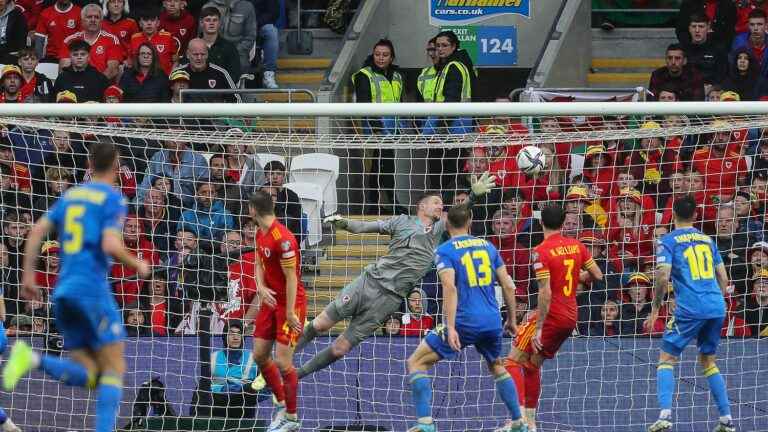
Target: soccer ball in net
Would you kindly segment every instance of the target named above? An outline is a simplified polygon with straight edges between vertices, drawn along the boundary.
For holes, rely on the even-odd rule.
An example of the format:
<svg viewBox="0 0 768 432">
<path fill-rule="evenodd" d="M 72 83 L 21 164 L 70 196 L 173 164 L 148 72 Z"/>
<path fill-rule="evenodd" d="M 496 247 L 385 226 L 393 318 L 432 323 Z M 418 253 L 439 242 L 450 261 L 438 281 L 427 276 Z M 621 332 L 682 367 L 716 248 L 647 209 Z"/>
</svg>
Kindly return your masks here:
<svg viewBox="0 0 768 432">
<path fill-rule="evenodd" d="M 518 154 L 516 158 L 518 168 L 527 175 L 532 176 L 537 174 L 545 167 L 545 155 L 537 146 L 525 146 Z"/>
</svg>

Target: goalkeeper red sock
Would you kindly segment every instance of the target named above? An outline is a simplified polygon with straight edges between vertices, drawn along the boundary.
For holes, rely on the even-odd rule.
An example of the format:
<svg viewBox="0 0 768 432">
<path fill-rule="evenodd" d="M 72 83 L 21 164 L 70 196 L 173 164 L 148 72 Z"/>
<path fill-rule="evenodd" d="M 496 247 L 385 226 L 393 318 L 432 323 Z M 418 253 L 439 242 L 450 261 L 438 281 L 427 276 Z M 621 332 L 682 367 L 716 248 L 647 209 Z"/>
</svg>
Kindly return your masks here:
<svg viewBox="0 0 768 432">
<path fill-rule="evenodd" d="M 507 358 L 504 365 L 505 368 L 512 378 L 515 384 L 516 389 L 518 394 L 518 400 L 522 403 L 525 399 L 525 386 L 524 373 L 522 365 L 511 359 Z"/>
<path fill-rule="evenodd" d="M 537 408 L 540 393 L 541 379 L 541 375 L 540 368 L 530 365 L 524 369 L 525 380 L 525 389 L 526 391 L 524 401 L 525 408 Z"/>
<path fill-rule="evenodd" d="M 277 401 L 281 403 L 285 402 L 285 394 L 282 379 L 279 371 L 276 365 L 272 361 L 268 361 L 265 365 L 261 366 L 261 372 L 265 381 L 272 391 Z"/>
<path fill-rule="evenodd" d="M 288 414 L 296 414 L 297 410 L 297 401 L 298 379 L 296 371 L 292 366 L 289 369 L 283 372 L 282 376 L 285 396 L 286 412 Z"/>
</svg>

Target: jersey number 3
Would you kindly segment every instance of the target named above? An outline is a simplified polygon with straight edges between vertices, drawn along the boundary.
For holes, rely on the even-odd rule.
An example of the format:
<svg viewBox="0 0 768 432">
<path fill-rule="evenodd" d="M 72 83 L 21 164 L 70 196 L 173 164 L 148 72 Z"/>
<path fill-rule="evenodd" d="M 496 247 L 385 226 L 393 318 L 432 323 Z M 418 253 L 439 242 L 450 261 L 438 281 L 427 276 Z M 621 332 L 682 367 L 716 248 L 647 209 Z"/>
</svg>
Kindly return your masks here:
<svg viewBox="0 0 768 432">
<path fill-rule="evenodd" d="M 82 249 L 84 229 L 80 219 L 85 214 L 86 208 L 80 205 L 74 205 L 67 208 L 65 216 L 64 230 L 68 238 L 63 243 L 64 252 L 68 254 L 73 254 L 77 253 Z"/>
<path fill-rule="evenodd" d="M 473 253 L 467 252 L 462 255 L 461 262 L 466 271 L 470 287 L 487 286 L 492 282 L 492 271 L 490 258 L 487 251 L 479 249 L 472 252 Z M 479 260 L 479 265 L 476 266 L 476 260 Z"/>
<path fill-rule="evenodd" d="M 683 253 L 683 256 L 687 259 L 691 274 L 692 280 L 710 279 L 714 278 L 713 259 L 710 246 L 706 244 L 699 244 L 686 248 Z"/>
</svg>

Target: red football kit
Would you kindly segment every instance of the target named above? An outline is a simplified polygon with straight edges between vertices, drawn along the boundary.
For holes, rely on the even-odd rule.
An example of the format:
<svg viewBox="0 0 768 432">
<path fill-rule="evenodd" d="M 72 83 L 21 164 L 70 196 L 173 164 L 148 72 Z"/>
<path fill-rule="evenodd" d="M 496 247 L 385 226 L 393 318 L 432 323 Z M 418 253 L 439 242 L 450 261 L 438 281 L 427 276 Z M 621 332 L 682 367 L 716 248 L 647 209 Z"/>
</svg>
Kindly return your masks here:
<svg viewBox="0 0 768 432">
<path fill-rule="evenodd" d="M 182 53 L 186 50 L 187 45 L 192 38 L 195 37 L 197 28 L 197 23 L 193 15 L 186 10 L 182 10 L 179 17 L 171 17 L 166 11 L 162 11 L 160 15 L 160 29 L 169 33 L 179 41 Z"/>
<path fill-rule="evenodd" d="M 709 148 L 703 148 L 695 152 L 693 156 L 692 165 L 695 170 L 704 175 L 705 192 L 709 195 L 719 195 L 727 197 L 731 197 L 735 192 L 738 178 L 746 175 L 748 171 L 746 160 L 739 153 L 727 152 L 722 156 L 718 156 Z"/>
<path fill-rule="evenodd" d="M 571 335 L 577 324 L 577 305 L 575 297 L 581 270 L 586 270 L 596 265 L 586 248 L 580 241 L 564 237 L 559 233 L 555 233 L 547 238 L 539 245 L 534 248 L 530 258 L 538 281 L 548 280 L 552 292 L 550 309 L 542 328 L 541 342 L 542 346 L 541 355 L 545 358 L 552 358 L 566 339 Z M 535 335 L 538 312 L 532 314 L 527 322 L 522 326 L 515 341 L 515 347 L 520 350 L 529 354 L 533 353 L 532 340 Z"/>
<path fill-rule="evenodd" d="M 40 36 L 46 38 L 46 57 L 58 59 L 65 39 L 76 32 L 80 28 L 81 16 L 81 8 L 73 4 L 64 10 L 59 10 L 56 4 L 52 6 L 44 9 L 41 13 L 35 29 L 35 33 Z"/>
<path fill-rule="evenodd" d="M 263 268 L 264 280 L 268 288 L 275 292 L 275 297 L 277 305 L 273 308 L 262 303 L 254 322 L 254 337 L 267 340 L 274 340 L 284 345 L 295 346 L 301 332 L 290 328 L 286 319 L 286 282 L 283 268 L 294 269 L 297 279 L 297 289 L 294 310 L 302 326 L 306 315 L 306 299 L 305 292 L 301 279 L 301 260 L 299 246 L 293 234 L 281 223 L 276 220 L 266 232 L 258 230 L 256 238 L 258 252 Z"/>
<path fill-rule="evenodd" d="M 119 39 L 114 35 L 102 30 L 94 42 L 85 40 L 84 32 L 76 32 L 65 39 L 59 54 L 59 59 L 69 58 L 70 54 L 68 45 L 77 40 L 84 40 L 91 45 L 89 57 L 89 64 L 102 73 L 106 70 L 109 61 L 123 62 L 124 54 Z"/>
<path fill-rule="evenodd" d="M 131 45 L 130 44 L 132 36 L 140 31 L 137 22 L 131 18 L 122 18 L 117 21 L 112 21 L 108 18 L 105 18 L 102 22 L 102 27 L 103 31 L 110 33 L 116 36 L 120 42 L 123 52 L 127 55 L 131 52 L 130 49 Z"/>
<path fill-rule="evenodd" d="M 132 36 L 130 44 L 130 50 L 131 56 L 135 56 L 138 52 L 139 47 L 143 42 L 148 42 L 154 46 L 159 58 L 159 65 L 166 75 L 170 74 L 174 63 L 174 56 L 180 51 L 180 45 L 178 40 L 169 33 L 162 30 L 149 37 L 143 32 L 136 33 Z"/>
<path fill-rule="evenodd" d="M 228 267 L 228 299 L 227 303 L 220 306 L 221 310 L 220 315 L 222 319 L 242 319 L 250 306 L 257 291 L 257 285 L 255 277 L 255 264 L 256 256 L 255 252 L 251 252 L 242 255 L 240 260 L 232 262 Z"/>
<path fill-rule="evenodd" d="M 27 28 L 32 29 L 36 28 L 37 22 L 41 12 L 43 0 L 16 0 L 15 2 L 16 6 L 22 11 L 26 19 L 27 23 Z"/>
</svg>

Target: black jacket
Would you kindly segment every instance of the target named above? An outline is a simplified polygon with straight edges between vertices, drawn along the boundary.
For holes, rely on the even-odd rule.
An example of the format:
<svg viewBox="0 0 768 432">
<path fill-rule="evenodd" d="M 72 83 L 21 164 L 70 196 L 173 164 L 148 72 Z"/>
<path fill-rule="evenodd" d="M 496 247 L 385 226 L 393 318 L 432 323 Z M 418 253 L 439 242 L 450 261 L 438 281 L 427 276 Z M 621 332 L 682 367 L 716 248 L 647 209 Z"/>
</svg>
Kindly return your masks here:
<svg viewBox="0 0 768 432">
<path fill-rule="evenodd" d="M 54 82 L 45 75 L 35 71 L 35 91 L 30 100 L 28 99 L 26 102 L 42 103 L 53 102 L 55 98 L 54 89 Z"/>
<path fill-rule="evenodd" d="M 158 73 L 154 75 L 146 77 L 142 83 L 137 79 L 137 71 L 133 69 L 128 69 L 123 74 L 120 81 L 119 86 L 124 92 L 124 102 L 149 103 L 170 102 L 170 91 L 168 78 L 162 73 Z"/>
<path fill-rule="evenodd" d="M 213 63 L 209 63 L 206 69 L 198 72 L 193 70 L 189 64 L 182 64 L 176 69 L 186 71 L 190 76 L 190 89 L 213 89 L 226 90 L 235 89 L 236 85 L 231 76 L 225 69 Z M 185 98 L 185 102 L 207 103 L 228 102 L 232 103 L 241 101 L 239 95 L 194 95 Z"/>
<path fill-rule="evenodd" d="M 15 7 L 14 3 L 9 2 L 6 7 L 11 9 L 4 13 L 0 13 L 0 63 L 5 64 L 17 64 L 18 57 L 17 56 L 18 51 L 25 47 L 28 29 L 26 20 L 23 14 L 19 8 Z"/>
<path fill-rule="evenodd" d="M 463 78 L 459 71 L 455 68 L 451 68 L 448 72 L 443 89 L 443 94 L 445 98 L 445 102 L 461 102 Z M 455 60 L 464 64 L 469 72 L 470 78 L 470 86 L 473 98 L 477 89 L 476 85 L 477 79 L 473 63 L 466 51 L 462 49 L 458 49 L 450 56 L 436 66 L 438 76 L 444 67 L 451 62 Z"/>
<path fill-rule="evenodd" d="M 301 245 L 302 239 L 301 223 L 302 213 L 302 209 L 298 195 L 291 190 L 283 187 L 278 193 L 275 202 L 275 213 L 279 221 L 289 229 L 295 236 L 298 244 Z"/>
<path fill-rule="evenodd" d="M 77 97 L 77 102 L 80 103 L 91 101 L 102 102 L 105 89 L 109 86 L 109 80 L 102 74 L 89 64 L 83 71 L 77 72 L 70 67 L 63 70 L 56 80 L 54 90 L 54 94 L 67 90 L 72 91 Z"/>
<path fill-rule="evenodd" d="M 753 101 L 758 100 L 757 89 L 757 85 L 760 80 L 759 66 L 750 49 L 739 49 L 734 53 L 732 63 L 729 65 L 728 74 L 721 85 L 723 91 L 733 91 L 739 94 L 742 101 Z M 749 58 L 749 66 L 746 75 L 740 75 L 736 67 L 737 59 L 740 54 L 746 54 Z"/>
<path fill-rule="evenodd" d="M 710 84 L 716 84 L 721 83 L 726 75 L 728 67 L 727 52 L 723 47 L 709 40 L 704 43 L 700 44 L 689 43 L 683 46 L 687 57 L 687 63 L 697 68 L 702 74 L 705 83 Z"/>
<path fill-rule="evenodd" d="M 361 103 L 369 103 L 373 101 L 373 99 L 370 88 L 370 81 L 367 76 L 361 73 L 355 74 L 354 85 L 356 98 L 356 102 Z M 399 70 L 399 66 L 393 64 L 386 70 L 381 69 L 374 64 L 372 55 L 369 55 L 361 68 L 371 67 L 374 72 L 385 76 L 390 81 L 392 81 L 394 73 Z"/>
<path fill-rule="evenodd" d="M 249 0 L 253 5 L 256 12 L 258 26 L 260 27 L 267 24 L 275 24 L 279 17 L 280 11 L 279 0 Z"/>
<path fill-rule="evenodd" d="M 737 11 L 733 0 L 718 0 L 716 13 L 712 23 L 713 37 L 713 42 L 725 47 L 730 47 L 735 33 L 735 28 L 737 17 Z M 690 22 L 690 16 L 695 13 L 705 14 L 705 2 L 701 0 L 683 0 L 677 17 L 676 34 L 679 41 L 683 44 L 688 44 L 690 41 L 690 35 L 688 31 L 688 27 Z"/>
<path fill-rule="evenodd" d="M 238 80 L 242 72 L 242 66 L 240 63 L 240 57 L 235 45 L 222 37 L 218 37 L 216 41 L 209 49 L 209 62 L 222 67 L 227 71 L 233 80 Z"/>
</svg>

